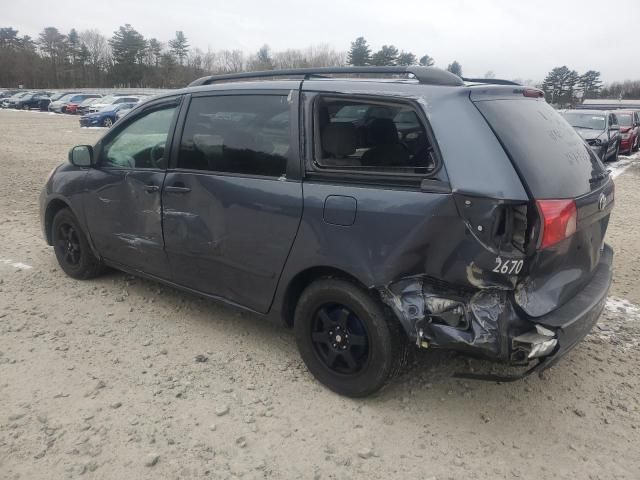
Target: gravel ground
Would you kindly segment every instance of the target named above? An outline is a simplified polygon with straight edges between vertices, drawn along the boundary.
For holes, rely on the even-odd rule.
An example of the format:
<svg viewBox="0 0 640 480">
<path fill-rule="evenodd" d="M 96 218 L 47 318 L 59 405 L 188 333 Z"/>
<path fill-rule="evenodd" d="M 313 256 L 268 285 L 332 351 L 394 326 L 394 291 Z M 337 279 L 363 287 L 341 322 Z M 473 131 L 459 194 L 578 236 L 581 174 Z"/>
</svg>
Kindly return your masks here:
<svg viewBox="0 0 640 480">
<path fill-rule="evenodd" d="M 351 400 L 334 395 L 314 381 L 300 360 L 291 333 L 247 315 L 152 282 L 115 272 L 85 283 L 71 280 L 58 268 L 51 248 L 40 237 L 37 197 L 50 169 L 63 160 L 73 144 L 94 142 L 102 131 L 78 128 L 77 117 L 0 110 L 0 479 L 50 479 L 83 477 L 100 479 L 175 478 L 269 478 L 576 479 L 640 479 L 640 281 L 640 187 L 640 154 L 617 167 L 617 200 L 608 238 L 616 250 L 615 278 L 607 308 L 596 329 L 558 365 L 539 376 L 508 384 L 452 379 L 453 372 L 491 369 L 491 364 L 441 352 L 421 351 L 414 366 L 374 398 Z"/>
</svg>

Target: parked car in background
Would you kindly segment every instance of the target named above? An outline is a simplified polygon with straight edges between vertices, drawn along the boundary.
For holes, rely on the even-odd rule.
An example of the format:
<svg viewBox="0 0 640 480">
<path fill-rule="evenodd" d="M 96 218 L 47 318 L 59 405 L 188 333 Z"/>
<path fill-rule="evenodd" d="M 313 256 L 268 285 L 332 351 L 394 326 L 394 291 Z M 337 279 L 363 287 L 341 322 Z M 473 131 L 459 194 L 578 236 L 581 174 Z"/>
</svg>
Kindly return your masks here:
<svg viewBox="0 0 640 480">
<path fill-rule="evenodd" d="M 47 111 L 50 100 L 49 94 L 45 92 L 36 92 L 34 93 L 29 93 L 16 101 L 13 108 L 26 110 L 35 109 L 42 111 Z"/>
<path fill-rule="evenodd" d="M 120 103 L 108 105 L 97 112 L 89 113 L 80 117 L 80 127 L 111 127 L 117 120 L 117 114 L 121 111 L 127 111 L 137 104 L 132 102 L 131 102 L 129 103 Z"/>
<path fill-rule="evenodd" d="M 2 90 L 4 91 L 0 91 L 0 101 L 3 99 L 8 98 L 18 93 L 20 93 L 20 90 Z"/>
<path fill-rule="evenodd" d="M 103 96 L 99 94 L 85 93 L 77 93 L 73 94 L 67 95 L 54 102 L 50 103 L 49 111 L 57 113 L 67 113 L 67 107 L 70 103 L 76 105 L 88 98 L 98 98 Z"/>
<path fill-rule="evenodd" d="M 79 98 L 75 100 L 71 100 L 66 106 L 66 113 L 71 114 L 75 114 L 80 113 L 78 110 L 80 105 L 87 101 L 91 103 L 98 101 L 104 96 L 98 95 L 96 96 L 91 96 L 84 98 Z"/>
<path fill-rule="evenodd" d="M 123 117 L 127 115 L 136 104 L 134 103 L 123 103 L 125 104 L 121 104 L 120 103 L 121 107 L 117 109 L 116 116 L 116 121 L 118 121 Z"/>
<path fill-rule="evenodd" d="M 3 108 L 9 108 L 11 104 L 12 104 L 28 94 L 29 92 L 25 91 L 21 91 L 19 92 L 14 94 L 14 95 L 4 98 L 0 103 L 0 107 Z"/>
<path fill-rule="evenodd" d="M 88 113 L 88 110 L 91 105 L 97 102 L 101 102 L 103 97 L 98 97 L 96 98 L 90 98 L 86 99 L 79 104 L 76 110 L 76 113 L 82 115 Z"/>
<path fill-rule="evenodd" d="M 410 347 L 452 349 L 523 368 L 514 376 L 480 375 L 476 378 L 512 380 L 553 365 L 594 327 L 605 305 L 612 277 L 613 252 L 604 239 L 614 202 L 614 185 L 607 170 L 572 127 L 545 101 L 541 90 L 510 83 L 470 85 L 451 73 L 431 67 L 296 69 L 297 81 L 285 70 L 281 81 L 255 81 L 280 75 L 275 71 L 198 79 L 185 89 L 163 94 L 138 105 L 94 145 L 79 145 L 70 151 L 69 160 L 50 173 L 39 200 L 43 233 L 64 272 L 75 279 L 91 279 L 110 266 L 234 305 L 293 329 L 301 357 L 316 379 L 340 394 L 359 397 L 373 393 L 403 367 Z M 336 114 L 352 104 L 364 112 L 383 104 L 393 113 L 370 118 L 363 136 L 356 131 L 362 117 Z M 389 74 L 383 79 L 326 78 L 343 73 Z M 415 136 L 411 145 L 400 141 L 399 126 Z M 396 79 L 399 74 L 415 75 L 413 80 Z M 251 83 L 219 83 L 231 78 Z"/>
<path fill-rule="evenodd" d="M 48 107 L 48 111 L 51 112 L 60 113 L 63 105 L 70 101 L 73 96 L 78 94 L 78 92 L 68 92 L 64 93 L 59 93 L 56 97 L 52 98 L 50 103 Z"/>
<path fill-rule="evenodd" d="M 621 138 L 620 131 L 620 127 L 615 113 L 611 111 L 593 110 L 563 110 L 561 114 L 577 132 L 589 145 L 602 161 L 617 161 L 620 149 Z"/>
<path fill-rule="evenodd" d="M 634 151 L 638 150 L 640 139 L 640 114 L 638 111 L 628 110 L 616 110 L 615 115 L 620 126 L 620 133 L 621 137 L 620 142 L 620 151 L 623 153 L 630 154 Z"/>
<path fill-rule="evenodd" d="M 125 103 L 136 103 L 140 101 L 141 96 L 123 95 L 108 95 L 90 105 L 88 109 L 89 113 L 94 113 L 99 111 L 105 107 L 118 104 Z"/>
</svg>

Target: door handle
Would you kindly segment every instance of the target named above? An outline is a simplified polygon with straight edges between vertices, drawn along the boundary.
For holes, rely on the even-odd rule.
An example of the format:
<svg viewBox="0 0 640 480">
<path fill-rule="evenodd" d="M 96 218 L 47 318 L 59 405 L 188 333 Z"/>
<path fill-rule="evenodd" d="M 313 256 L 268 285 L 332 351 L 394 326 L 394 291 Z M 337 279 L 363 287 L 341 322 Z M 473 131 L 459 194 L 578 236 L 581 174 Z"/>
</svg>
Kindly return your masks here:
<svg viewBox="0 0 640 480">
<path fill-rule="evenodd" d="M 160 187 L 156 185 L 150 184 L 149 184 L 144 187 L 144 189 L 145 191 L 151 193 L 156 192 L 160 190 Z"/>
<path fill-rule="evenodd" d="M 169 186 L 165 187 L 165 191 L 167 192 L 174 193 L 189 193 L 192 189 L 183 185 L 175 185 L 173 186 Z"/>
</svg>

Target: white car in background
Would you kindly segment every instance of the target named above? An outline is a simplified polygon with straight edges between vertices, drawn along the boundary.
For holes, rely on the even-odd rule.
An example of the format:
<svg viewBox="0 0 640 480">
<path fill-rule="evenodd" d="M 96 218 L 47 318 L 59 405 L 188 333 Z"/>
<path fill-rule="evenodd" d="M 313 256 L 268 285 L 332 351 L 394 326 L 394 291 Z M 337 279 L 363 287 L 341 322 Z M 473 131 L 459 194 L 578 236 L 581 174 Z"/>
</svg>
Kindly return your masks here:
<svg viewBox="0 0 640 480">
<path fill-rule="evenodd" d="M 103 97 L 89 106 L 88 113 L 94 113 L 99 111 L 103 108 L 109 106 L 116 105 L 122 103 L 135 103 L 139 102 L 143 98 L 140 96 L 130 96 L 112 95 L 108 95 Z"/>
</svg>

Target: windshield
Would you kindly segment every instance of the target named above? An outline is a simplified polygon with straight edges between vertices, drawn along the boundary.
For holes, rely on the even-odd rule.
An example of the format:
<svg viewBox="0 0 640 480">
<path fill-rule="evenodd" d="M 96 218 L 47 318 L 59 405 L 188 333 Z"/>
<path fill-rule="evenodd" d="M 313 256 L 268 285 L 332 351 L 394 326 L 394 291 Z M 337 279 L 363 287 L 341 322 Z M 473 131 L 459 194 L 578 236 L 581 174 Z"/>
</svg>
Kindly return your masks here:
<svg viewBox="0 0 640 480">
<path fill-rule="evenodd" d="M 621 126 L 626 126 L 624 127 L 632 126 L 632 118 L 631 114 L 623 114 L 618 113 L 616 116 L 618 120 L 618 124 Z"/>
<path fill-rule="evenodd" d="M 605 116 L 591 113 L 573 112 L 563 112 L 562 114 L 569 124 L 575 128 L 583 128 L 597 130 L 604 130 L 606 125 L 605 120 Z"/>
<path fill-rule="evenodd" d="M 66 102 L 70 100 L 74 95 L 75 94 L 68 94 L 59 98 L 58 101 L 62 102 Z"/>
</svg>

